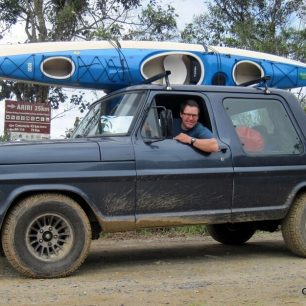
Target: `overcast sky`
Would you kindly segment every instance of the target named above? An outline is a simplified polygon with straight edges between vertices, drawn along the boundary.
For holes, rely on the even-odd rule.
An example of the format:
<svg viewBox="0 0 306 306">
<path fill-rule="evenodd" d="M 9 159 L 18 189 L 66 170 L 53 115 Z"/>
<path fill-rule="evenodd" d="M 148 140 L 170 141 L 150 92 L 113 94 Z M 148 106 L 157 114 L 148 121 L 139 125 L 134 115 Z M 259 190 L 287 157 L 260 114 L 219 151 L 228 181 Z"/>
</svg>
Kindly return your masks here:
<svg viewBox="0 0 306 306">
<path fill-rule="evenodd" d="M 203 13 L 205 8 L 204 0 L 169 0 L 167 1 L 160 1 L 160 3 L 171 4 L 176 10 L 176 12 L 179 16 L 178 21 L 178 25 L 179 29 L 183 29 L 185 24 L 191 22 L 193 15 Z M 79 112 L 77 107 L 72 110 L 68 112 L 65 112 L 65 115 L 51 121 L 51 138 L 62 138 L 65 134 L 65 130 L 73 127 L 74 121 L 77 116 L 81 117 L 85 116 Z M 22 30 L 17 30 L 13 28 L 11 31 L 12 34 L 4 40 L 1 41 L 0 44 L 7 43 L 13 43 L 22 42 L 25 40 L 25 36 Z M 86 98 L 89 102 L 93 102 L 104 95 L 102 91 L 88 91 Z M 4 103 L 0 103 L 0 135 L 4 134 L 3 133 L 4 121 Z M 65 105 L 61 104 L 59 110 L 52 110 L 52 117 L 55 117 L 62 113 L 66 109 L 72 108 L 71 107 L 68 102 Z M 68 93 L 75 91 L 72 89 L 68 89 Z"/>
<path fill-rule="evenodd" d="M 178 22 L 178 28 L 182 30 L 183 29 L 185 24 L 191 22 L 194 15 L 198 15 L 205 12 L 206 7 L 204 3 L 204 0 L 191 0 L 193 1 L 187 0 L 170 0 L 169 3 L 170 4 L 175 8 L 178 15 L 179 15 Z"/>
</svg>

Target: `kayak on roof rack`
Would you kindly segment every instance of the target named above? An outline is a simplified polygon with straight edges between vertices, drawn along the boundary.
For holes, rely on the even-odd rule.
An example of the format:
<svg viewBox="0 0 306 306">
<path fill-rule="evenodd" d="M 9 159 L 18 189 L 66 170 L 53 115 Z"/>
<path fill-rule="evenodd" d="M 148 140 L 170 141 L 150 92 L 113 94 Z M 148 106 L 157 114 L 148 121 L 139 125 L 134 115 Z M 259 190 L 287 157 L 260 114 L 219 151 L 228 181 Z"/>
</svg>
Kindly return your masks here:
<svg viewBox="0 0 306 306">
<path fill-rule="evenodd" d="M 111 41 L 84 41 L 82 42 L 52 42 L 6 45 L 1 45 L 0 56 L 0 78 L 33 83 L 69 87 L 101 89 L 107 91 L 113 91 L 131 85 L 140 84 L 155 75 L 168 70 L 172 72 L 169 78 L 170 84 L 219 85 L 235 86 L 267 76 L 271 77 L 266 86 L 271 87 L 286 89 L 306 86 L 306 64 L 304 63 L 265 53 L 225 47 L 206 47 L 202 45 L 168 42 L 132 41 L 115 42 Z M 155 84 L 164 84 L 164 80 L 156 80 Z"/>
</svg>

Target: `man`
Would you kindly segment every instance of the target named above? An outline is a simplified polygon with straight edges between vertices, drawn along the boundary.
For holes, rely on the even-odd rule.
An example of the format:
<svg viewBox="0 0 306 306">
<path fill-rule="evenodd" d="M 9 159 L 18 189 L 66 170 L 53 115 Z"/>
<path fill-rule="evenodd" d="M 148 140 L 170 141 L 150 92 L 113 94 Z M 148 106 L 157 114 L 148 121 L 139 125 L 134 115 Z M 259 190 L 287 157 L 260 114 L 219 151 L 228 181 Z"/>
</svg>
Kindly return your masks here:
<svg viewBox="0 0 306 306">
<path fill-rule="evenodd" d="M 213 136 L 211 131 L 198 122 L 200 111 L 199 106 L 196 101 L 192 100 L 188 100 L 181 105 L 180 113 L 181 121 L 180 132 L 174 139 L 182 143 L 189 144 L 194 147 L 205 152 L 215 152 L 219 151 L 219 146 L 217 140 Z"/>
</svg>

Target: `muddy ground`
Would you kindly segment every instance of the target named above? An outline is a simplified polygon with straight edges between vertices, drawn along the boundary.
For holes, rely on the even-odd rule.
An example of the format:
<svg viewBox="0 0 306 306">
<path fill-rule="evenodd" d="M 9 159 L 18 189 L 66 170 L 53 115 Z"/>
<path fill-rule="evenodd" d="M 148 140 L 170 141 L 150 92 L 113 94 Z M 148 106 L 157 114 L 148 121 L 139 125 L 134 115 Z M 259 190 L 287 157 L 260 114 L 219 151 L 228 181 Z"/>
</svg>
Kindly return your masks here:
<svg viewBox="0 0 306 306">
<path fill-rule="evenodd" d="M 210 237 L 198 236 L 169 237 L 165 236 L 123 239 L 120 235 L 114 239 L 101 239 L 93 242 L 88 259 L 76 273 L 67 278 L 46 280 L 40 279 L 34 280 L 23 277 L 10 267 L 5 258 L 0 257 L 0 305 L 76 305 L 80 306 L 109 305 L 188 305 L 192 306 L 213 305 L 306 305 L 306 297 L 303 293 L 303 288 L 306 288 L 306 259 L 300 258 L 293 255 L 286 249 L 280 233 L 256 234 L 245 246 L 235 247 L 225 246 L 215 242 Z"/>
</svg>

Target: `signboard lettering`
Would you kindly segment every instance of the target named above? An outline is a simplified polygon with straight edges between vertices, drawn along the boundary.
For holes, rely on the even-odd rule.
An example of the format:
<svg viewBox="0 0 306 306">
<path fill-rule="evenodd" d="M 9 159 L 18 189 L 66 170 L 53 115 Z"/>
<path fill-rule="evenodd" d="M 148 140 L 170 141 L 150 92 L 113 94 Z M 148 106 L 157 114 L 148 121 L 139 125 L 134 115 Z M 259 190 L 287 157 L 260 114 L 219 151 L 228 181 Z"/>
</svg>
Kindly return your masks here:
<svg viewBox="0 0 306 306">
<path fill-rule="evenodd" d="M 34 139 L 50 138 L 50 129 L 51 113 L 51 109 L 50 105 L 43 103 L 33 103 L 20 101 L 20 102 L 9 100 L 5 100 L 5 121 L 4 128 L 5 132 L 9 133 L 20 139 Z"/>
</svg>

